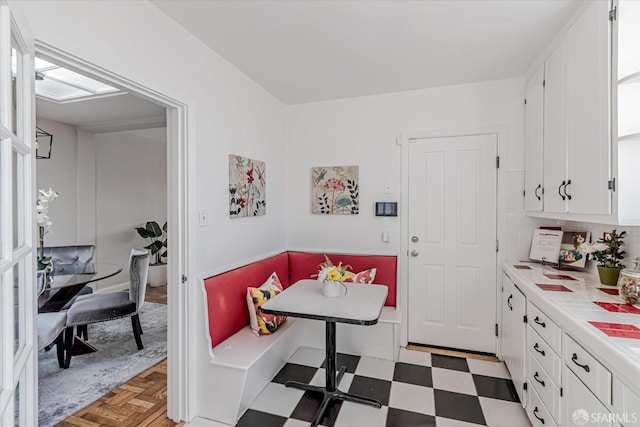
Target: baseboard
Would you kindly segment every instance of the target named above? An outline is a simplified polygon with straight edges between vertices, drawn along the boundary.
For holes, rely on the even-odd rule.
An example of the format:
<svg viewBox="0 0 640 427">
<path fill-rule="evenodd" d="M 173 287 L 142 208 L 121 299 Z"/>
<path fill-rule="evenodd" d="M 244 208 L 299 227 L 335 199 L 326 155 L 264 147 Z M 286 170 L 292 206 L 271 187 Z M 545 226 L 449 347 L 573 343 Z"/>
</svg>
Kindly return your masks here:
<svg viewBox="0 0 640 427">
<path fill-rule="evenodd" d="M 434 354 L 456 357 L 463 358 L 468 358 L 487 361 L 495 362 L 499 362 L 499 359 L 494 355 L 490 354 L 466 351 L 455 349 L 422 345 L 413 344 L 409 343 L 406 348 L 410 350 L 426 352 Z"/>
</svg>

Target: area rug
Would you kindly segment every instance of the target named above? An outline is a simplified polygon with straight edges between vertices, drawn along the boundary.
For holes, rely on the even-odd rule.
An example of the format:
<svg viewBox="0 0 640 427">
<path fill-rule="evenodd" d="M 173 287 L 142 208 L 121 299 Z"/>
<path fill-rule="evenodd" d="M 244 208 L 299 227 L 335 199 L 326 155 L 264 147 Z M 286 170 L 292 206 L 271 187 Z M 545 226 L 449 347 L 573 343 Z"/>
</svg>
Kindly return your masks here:
<svg viewBox="0 0 640 427">
<path fill-rule="evenodd" d="M 55 425 L 160 361 L 166 357 L 167 305 L 146 302 L 142 308 L 140 318 L 143 333 L 142 338 L 145 349 L 138 351 L 133 334 L 130 317 L 97 324 L 89 325 L 89 343 L 99 350 L 94 353 L 71 357 L 70 369 L 59 369 L 55 349 L 47 352 L 43 350 L 38 351 L 39 365 L 38 371 L 39 377 L 38 385 L 39 397 L 39 425 L 44 427 Z"/>
</svg>

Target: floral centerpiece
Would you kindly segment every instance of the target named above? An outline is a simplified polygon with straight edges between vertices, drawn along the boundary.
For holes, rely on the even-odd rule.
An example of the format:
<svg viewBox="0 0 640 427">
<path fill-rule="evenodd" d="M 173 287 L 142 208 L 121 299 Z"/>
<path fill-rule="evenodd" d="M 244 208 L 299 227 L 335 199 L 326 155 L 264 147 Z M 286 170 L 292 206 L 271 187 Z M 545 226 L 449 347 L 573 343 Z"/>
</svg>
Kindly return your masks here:
<svg viewBox="0 0 640 427">
<path fill-rule="evenodd" d="M 353 277 L 353 274 L 348 270 L 352 270 L 350 265 L 342 265 L 341 261 L 337 266 L 333 264 L 326 254 L 325 256 L 325 262 L 319 265 L 318 280 L 323 283 L 323 293 L 325 296 L 334 297 L 340 295 L 340 284 L 345 290 L 345 294 L 348 292 L 347 288 L 344 284 L 345 281 Z"/>
<path fill-rule="evenodd" d="M 590 254 L 598 262 L 597 266 L 600 278 L 602 284 L 614 286 L 617 282 L 618 277 L 621 269 L 625 267 L 622 261 L 626 252 L 621 248 L 624 244 L 623 240 L 626 234 L 626 230 L 618 234 L 616 228 L 612 232 L 603 234 L 605 235 L 595 243 L 585 243 L 581 244 L 579 250 L 583 253 Z"/>
<path fill-rule="evenodd" d="M 38 194 L 36 210 L 36 221 L 38 226 L 39 238 L 38 271 L 46 268 L 51 262 L 50 258 L 44 256 L 44 236 L 51 230 L 52 222 L 48 214 L 49 204 L 58 197 L 58 193 L 56 192 L 51 187 L 47 190 L 39 189 Z"/>
</svg>

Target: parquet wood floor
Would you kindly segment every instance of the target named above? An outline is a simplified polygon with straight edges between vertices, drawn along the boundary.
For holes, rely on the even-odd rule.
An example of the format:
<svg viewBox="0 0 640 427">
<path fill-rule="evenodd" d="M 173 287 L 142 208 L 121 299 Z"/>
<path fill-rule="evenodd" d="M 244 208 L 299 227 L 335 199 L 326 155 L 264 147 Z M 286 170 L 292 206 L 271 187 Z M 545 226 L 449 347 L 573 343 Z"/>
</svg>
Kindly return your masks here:
<svg viewBox="0 0 640 427">
<path fill-rule="evenodd" d="M 167 407 L 167 360 L 165 359 L 157 364 L 81 410 L 57 425 L 57 427 L 89 427 L 106 426 L 129 427 L 158 427 L 181 426 L 185 423 L 176 424 L 166 417 Z M 145 301 L 167 304 L 166 286 L 154 288 L 147 286 Z"/>
<path fill-rule="evenodd" d="M 129 427 L 158 427 L 181 426 L 185 423 L 176 424 L 166 417 L 167 405 L 166 399 L 167 393 L 167 361 L 166 359 L 147 370 L 78 412 L 57 425 L 57 427 L 89 427 L 106 426 Z"/>
</svg>

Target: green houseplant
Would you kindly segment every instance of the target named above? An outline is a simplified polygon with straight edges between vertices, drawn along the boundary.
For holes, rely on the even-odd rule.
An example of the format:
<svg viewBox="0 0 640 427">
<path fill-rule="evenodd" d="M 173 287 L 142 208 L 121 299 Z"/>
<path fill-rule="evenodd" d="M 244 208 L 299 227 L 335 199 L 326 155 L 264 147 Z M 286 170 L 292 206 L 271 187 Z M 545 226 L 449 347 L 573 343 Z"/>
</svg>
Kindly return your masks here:
<svg viewBox="0 0 640 427">
<path fill-rule="evenodd" d="M 625 266 L 622 261 L 626 252 L 621 248 L 624 244 L 623 240 L 626 234 L 626 230 L 618 233 L 615 228 L 612 232 L 604 234 L 603 238 L 599 239 L 596 243 L 586 245 L 585 249 L 586 253 L 590 253 L 596 261 L 601 283 L 605 285 L 616 286 L 620 272 Z"/>
<path fill-rule="evenodd" d="M 144 227 L 135 227 L 135 229 L 142 238 L 148 239 L 149 243 L 145 248 L 150 250 L 152 258 L 154 256 L 154 262 L 150 264 L 148 276 L 148 282 L 151 287 L 165 286 L 167 282 L 166 263 L 161 259 L 167 257 L 167 221 L 162 227 L 155 221 L 147 221 Z"/>
</svg>

